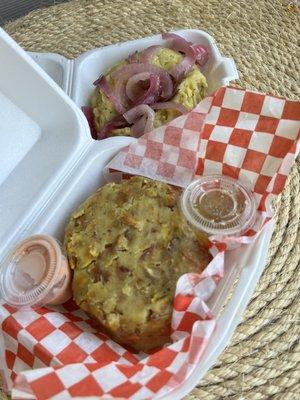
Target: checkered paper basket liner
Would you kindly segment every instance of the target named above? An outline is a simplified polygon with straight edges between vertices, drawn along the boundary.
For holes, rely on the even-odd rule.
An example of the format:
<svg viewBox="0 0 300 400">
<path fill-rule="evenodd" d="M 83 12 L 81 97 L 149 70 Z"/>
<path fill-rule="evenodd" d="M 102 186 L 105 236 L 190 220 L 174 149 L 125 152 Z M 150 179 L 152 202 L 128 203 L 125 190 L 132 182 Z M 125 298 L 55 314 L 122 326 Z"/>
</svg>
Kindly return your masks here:
<svg viewBox="0 0 300 400">
<path fill-rule="evenodd" d="M 8 385 L 13 383 L 12 398 L 21 398 L 29 394 L 38 399 L 63 399 L 93 396 L 104 399 L 159 399 L 179 386 L 194 370 L 214 330 L 216 322 L 206 303 L 223 274 L 224 248 L 233 244 L 226 238 L 212 238 L 213 245 L 211 249 L 214 258 L 202 274 L 185 274 L 178 280 L 174 302 L 172 324 L 172 343 L 152 354 L 135 354 L 120 346 L 98 331 L 92 320 L 71 301 L 59 307 L 45 307 L 37 309 L 18 310 L 5 304 L 0 307 L 0 320 L 2 331 L 2 371 Z M 145 135 L 119 153 L 107 167 L 134 175 L 142 175 L 183 187 L 200 175 L 221 173 L 242 180 L 255 194 L 258 206 L 257 224 L 242 238 L 236 238 L 235 243 L 251 241 L 269 217 L 266 208 L 266 200 L 282 191 L 288 173 L 299 147 L 300 103 L 237 88 L 223 87 L 202 101 L 193 111 Z"/>
<path fill-rule="evenodd" d="M 249 243 L 272 214 L 267 207 L 271 200 L 282 191 L 289 171 L 299 151 L 300 102 L 287 100 L 277 97 L 232 87 L 222 87 L 198 104 L 194 110 L 141 137 L 133 144 L 122 149 L 108 165 L 109 171 L 119 171 L 133 175 L 141 175 L 177 186 L 184 187 L 199 176 L 206 175 L 227 175 L 242 182 L 254 193 L 257 204 L 257 217 L 255 225 L 242 238 L 228 238 L 220 236 L 211 237 L 212 242 L 219 243 L 226 242 L 227 247 L 240 243 Z"/>
<path fill-rule="evenodd" d="M 10 376 L 13 382 L 12 398 L 19 398 L 19 393 L 32 393 L 36 399 L 66 399 L 78 396 L 97 396 L 102 399 L 149 399 L 158 398 L 175 388 L 192 373 L 194 367 L 198 362 L 215 327 L 215 321 L 205 302 L 214 290 L 220 278 L 218 264 L 222 264 L 223 252 L 210 263 L 203 275 L 194 274 L 181 276 L 177 286 L 181 288 L 175 298 L 173 324 L 176 328 L 174 335 L 174 343 L 150 355 L 142 354 L 134 354 L 114 342 L 98 331 L 92 320 L 71 301 L 59 307 L 44 307 L 36 309 L 18 310 L 6 304 L 2 305 L 0 311 L 2 332 L 4 344 L 4 376 Z"/>
</svg>

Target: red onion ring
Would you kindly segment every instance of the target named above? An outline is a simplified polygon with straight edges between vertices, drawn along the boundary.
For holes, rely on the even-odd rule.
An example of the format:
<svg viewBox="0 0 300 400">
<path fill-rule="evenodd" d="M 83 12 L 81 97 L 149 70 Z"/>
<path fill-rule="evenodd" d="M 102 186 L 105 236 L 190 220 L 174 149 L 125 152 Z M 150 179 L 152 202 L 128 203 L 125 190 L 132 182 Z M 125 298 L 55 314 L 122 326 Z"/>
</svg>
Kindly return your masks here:
<svg viewBox="0 0 300 400">
<path fill-rule="evenodd" d="M 110 87 L 105 76 L 101 75 L 93 84 L 103 91 L 103 92 L 109 99 L 118 113 L 124 113 L 125 109 L 120 100 L 120 98 Z"/>
<path fill-rule="evenodd" d="M 194 51 L 191 47 L 191 43 L 187 41 L 183 38 L 173 33 L 166 33 L 162 34 L 162 38 L 167 40 L 171 40 L 170 48 L 176 51 L 181 52 L 185 54 L 185 56 L 181 62 L 172 68 L 169 72 L 172 75 L 176 81 L 181 80 L 191 69 L 194 66 L 196 59 Z"/>
<path fill-rule="evenodd" d="M 97 138 L 98 140 L 102 140 L 108 137 L 108 135 L 111 131 L 115 129 L 128 127 L 129 125 L 128 123 L 123 116 L 124 115 L 118 115 L 111 120 L 107 122 L 104 126 L 97 134 Z"/>
<path fill-rule="evenodd" d="M 195 60 L 189 56 L 185 56 L 181 62 L 173 67 L 169 72 L 174 78 L 177 83 L 180 83 L 188 73 L 193 67 L 195 63 Z"/>
<path fill-rule="evenodd" d="M 140 59 L 141 63 L 151 63 L 152 58 L 157 51 L 164 48 L 160 45 L 154 45 L 145 49 L 141 54 Z"/>
<path fill-rule="evenodd" d="M 171 40 L 171 46 L 173 50 L 184 53 L 187 56 L 194 57 L 195 55 L 194 51 L 191 46 L 193 44 L 180 36 L 176 34 L 172 33 L 165 33 L 163 34 L 162 35 L 162 39 L 169 40 Z"/>
<path fill-rule="evenodd" d="M 200 65 L 200 66 L 204 66 L 207 61 L 208 61 L 209 55 L 208 51 L 206 47 L 199 44 L 194 44 L 196 45 L 192 45 L 192 47 L 195 53 L 196 57 L 196 63 Z"/>
<path fill-rule="evenodd" d="M 90 128 L 90 132 L 93 139 L 97 139 L 97 131 L 94 122 L 94 116 L 92 107 L 86 106 L 82 106 L 81 109 L 84 114 L 86 118 Z"/>
<path fill-rule="evenodd" d="M 161 92 L 160 79 L 158 75 L 156 75 L 150 74 L 150 84 L 148 90 L 143 93 L 134 103 L 135 105 L 144 104 L 151 104 L 156 101 L 157 101 L 160 96 Z"/>
<path fill-rule="evenodd" d="M 126 84 L 126 94 L 128 98 L 132 101 L 134 101 L 137 97 L 136 92 L 135 94 L 134 88 L 137 83 L 142 81 L 146 81 L 150 80 L 150 72 L 143 72 L 134 75 L 130 78 L 128 80 Z"/>
<path fill-rule="evenodd" d="M 151 112 L 152 113 L 148 114 L 148 116 L 144 130 L 144 133 L 151 132 L 149 131 L 153 130 L 154 125 L 155 113 L 151 108 Z"/>
<path fill-rule="evenodd" d="M 160 96 L 160 79 L 158 75 L 151 74 L 147 72 L 134 75 L 127 81 L 126 88 L 126 94 L 133 102 L 134 106 L 141 104 L 150 104 L 158 100 Z M 140 96 L 136 96 L 134 92 L 134 87 L 137 83 L 145 80 L 150 82 L 149 87 L 143 92 L 142 92 Z"/>
<path fill-rule="evenodd" d="M 126 66 L 112 73 L 112 78 L 116 80 L 116 94 L 123 92 L 125 82 L 134 75 L 140 73 L 144 72 L 148 72 L 155 75 L 158 75 L 160 79 L 161 89 L 161 95 L 164 100 L 168 99 L 172 96 L 173 92 L 173 85 L 172 80 L 170 76 L 166 71 L 159 67 L 150 64 L 140 63 L 134 63 Z"/>
<path fill-rule="evenodd" d="M 143 104 L 141 104 L 129 110 L 125 113 L 123 115 L 127 122 L 134 125 L 131 128 L 133 132 L 136 132 L 136 134 L 140 133 L 140 135 L 139 136 L 152 130 L 155 116 L 155 113 L 150 106 Z M 145 123 L 143 127 L 143 131 L 139 131 L 142 129 L 143 122 L 139 120 L 141 119 L 145 120 Z"/>
<path fill-rule="evenodd" d="M 140 137 L 144 132 L 147 121 L 147 117 L 148 116 L 144 115 L 138 119 L 134 124 L 135 125 L 132 125 L 131 129 L 135 137 Z"/>
<path fill-rule="evenodd" d="M 162 35 L 162 39 L 171 40 L 170 48 L 176 51 L 181 52 L 185 54 L 185 56 L 180 64 L 178 64 L 171 69 L 170 73 L 177 81 L 180 80 L 189 72 L 196 62 L 202 67 L 207 61 L 208 57 L 208 53 L 207 49 L 199 44 L 194 45 L 193 43 L 188 41 L 181 37 L 173 33 L 166 33 Z"/>
</svg>

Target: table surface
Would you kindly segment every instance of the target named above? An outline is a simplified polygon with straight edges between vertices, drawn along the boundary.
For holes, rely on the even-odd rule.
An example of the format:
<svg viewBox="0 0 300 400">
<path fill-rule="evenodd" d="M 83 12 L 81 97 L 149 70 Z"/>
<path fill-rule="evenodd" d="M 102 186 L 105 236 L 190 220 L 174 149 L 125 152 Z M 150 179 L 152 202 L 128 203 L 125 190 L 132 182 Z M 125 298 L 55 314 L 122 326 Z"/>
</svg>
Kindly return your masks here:
<svg viewBox="0 0 300 400">
<path fill-rule="evenodd" d="M 181 28 L 196 28 L 205 30 L 214 36 L 222 53 L 235 59 L 240 75 L 237 85 L 294 99 L 299 98 L 299 50 L 296 39 L 300 37 L 300 12 L 287 9 L 290 1 L 268 0 L 249 1 L 243 0 L 144 0 L 139 1 L 117 0 L 77 0 L 36 11 L 4 26 L 8 33 L 27 50 L 36 51 L 57 52 L 72 59 L 88 49 Z M 299 305 L 298 295 L 300 278 L 299 271 L 300 249 L 299 221 L 300 215 L 300 164 L 299 159 L 292 169 L 284 191 L 276 202 L 275 228 L 264 273 L 248 307 L 228 347 L 214 366 L 185 400 L 259 399 L 296 399 L 299 392 L 299 326 L 297 320 Z M 6 399 L 5 395 L 0 393 L 0 399 Z"/>
</svg>

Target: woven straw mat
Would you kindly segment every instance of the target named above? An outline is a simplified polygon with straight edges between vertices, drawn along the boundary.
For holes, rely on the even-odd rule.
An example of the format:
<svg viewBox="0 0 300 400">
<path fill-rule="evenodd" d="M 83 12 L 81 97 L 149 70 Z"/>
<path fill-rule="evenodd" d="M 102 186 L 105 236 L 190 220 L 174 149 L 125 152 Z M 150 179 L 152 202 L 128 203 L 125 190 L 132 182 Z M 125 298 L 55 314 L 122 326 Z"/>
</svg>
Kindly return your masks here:
<svg viewBox="0 0 300 400">
<path fill-rule="evenodd" d="M 96 47 L 129 40 L 181 28 L 196 28 L 205 30 L 214 36 L 222 53 L 235 59 L 241 79 L 235 83 L 241 86 L 295 99 L 299 96 L 299 48 L 296 39 L 300 37 L 300 12 L 288 10 L 288 1 L 268 0 L 247 1 L 225 0 L 144 0 L 138 1 L 114 0 L 76 0 L 64 4 L 38 10 L 14 22 L 8 23 L 5 28 L 21 46 L 32 51 L 57 52 L 67 57 L 72 58 L 89 49 Z M 229 345 L 217 362 L 185 400 L 253 399 L 300 399 L 300 364 L 298 312 L 300 242 L 299 237 L 300 195 L 300 160 L 293 167 L 284 191 L 276 202 L 275 229 L 270 247 L 268 260 L 257 288 Z M 1 400 L 6 398 L 4 394 L 0 395 Z"/>
</svg>

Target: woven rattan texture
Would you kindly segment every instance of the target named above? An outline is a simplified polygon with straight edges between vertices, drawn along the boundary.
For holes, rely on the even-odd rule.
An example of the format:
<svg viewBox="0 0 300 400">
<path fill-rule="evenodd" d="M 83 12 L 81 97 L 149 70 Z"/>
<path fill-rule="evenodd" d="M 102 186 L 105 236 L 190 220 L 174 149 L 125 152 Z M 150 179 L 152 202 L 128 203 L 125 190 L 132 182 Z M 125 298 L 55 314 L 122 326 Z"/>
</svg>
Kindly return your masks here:
<svg viewBox="0 0 300 400">
<path fill-rule="evenodd" d="M 84 51 L 95 47 L 128 40 L 180 28 L 201 28 L 214 36 L 222 53 L 234 58 L 240 73 L 238 85 L 295 99 L 299 97 L 300 55 L 297 41 L 300 36 L 300 12 L 287 10 L 288 1 L 270 0 L 192 0 L 144 0 L 140 1 L 120 0 L 79 0 L 32 12 L 27 16 L 6 25 L 5 29 L 27 50 L 57 52 L 71 58 L 77 56 Z M 298 340 L 300 334 L 299 323 L 299 268 L 300 250 L 299 229 L 300 207 L 300 162 L 293 167 L 285 189 L 276 204 L 276 225 L 269 251 L 269 258 L 262 277 L 249 305 L 229 345 L 216 364 L 185 400 L 258 399 L 295 400 L 300 397 L 300 352 Z"/>
</svg>

